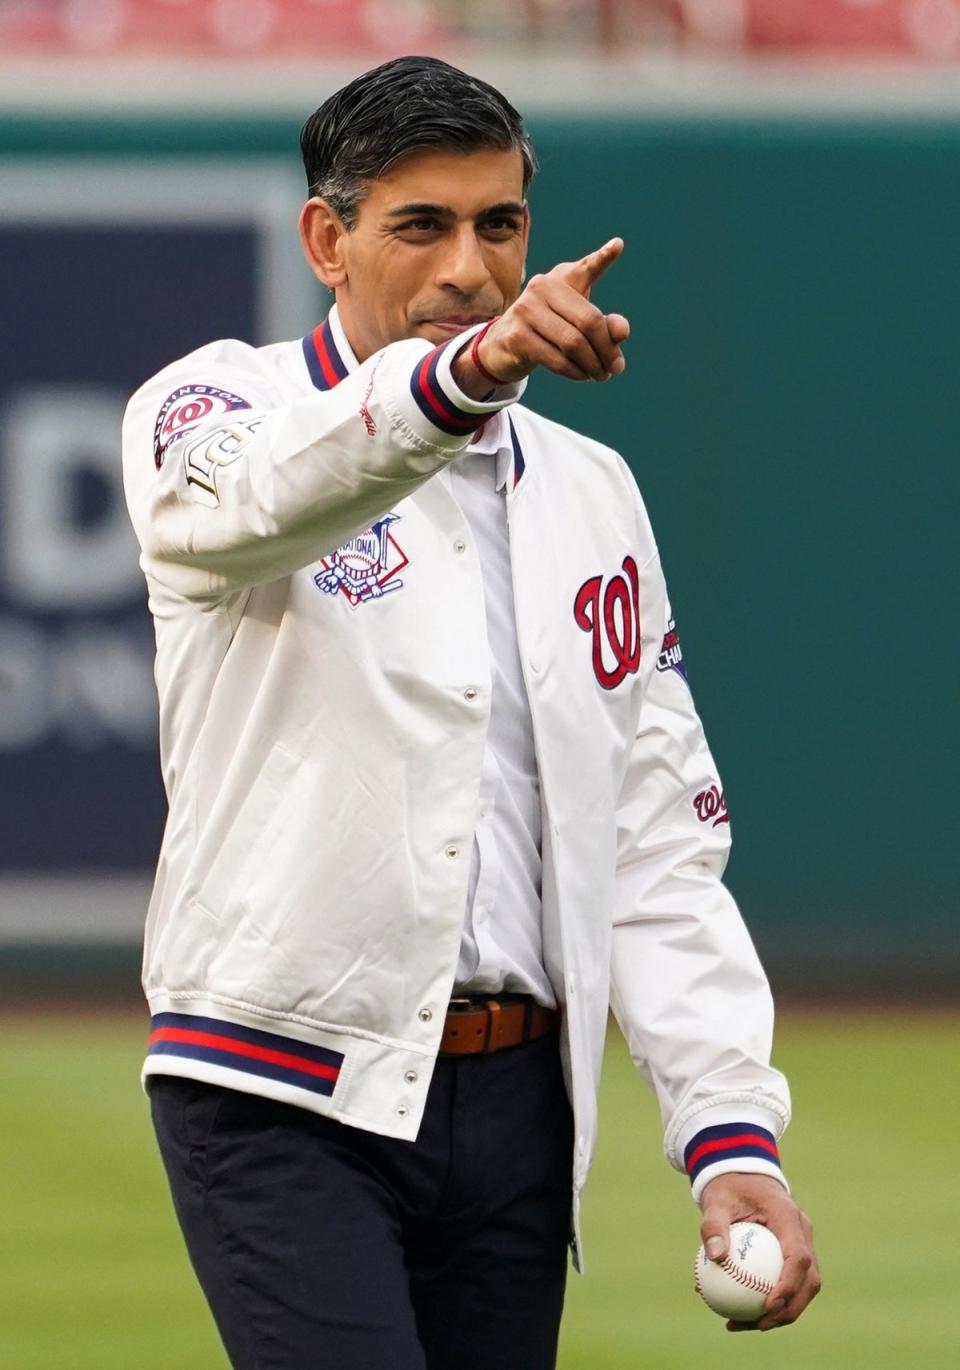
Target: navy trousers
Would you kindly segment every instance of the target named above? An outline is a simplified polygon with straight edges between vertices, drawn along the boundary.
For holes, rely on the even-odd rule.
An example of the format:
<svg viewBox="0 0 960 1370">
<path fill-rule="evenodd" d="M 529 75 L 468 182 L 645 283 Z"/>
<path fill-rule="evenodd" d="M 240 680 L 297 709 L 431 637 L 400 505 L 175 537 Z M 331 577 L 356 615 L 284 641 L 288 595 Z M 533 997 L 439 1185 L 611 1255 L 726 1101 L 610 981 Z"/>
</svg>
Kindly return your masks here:
<svg viewBox="0 0 960 1370">
<path fill-rule="evenodd" d="M 150 1091 L 154 1125 L 190 1256 L 235 1370 L 553 1370 L 565 1287 L 572 1173 L 572 1121 L 561 1073 L 556 1035 L 494 1054 L 439 1059 L 417 1142 L 384 1138 L 290 1106 L 223 1088 L 171 1077 L 152 1076 Z"/>
</svg>

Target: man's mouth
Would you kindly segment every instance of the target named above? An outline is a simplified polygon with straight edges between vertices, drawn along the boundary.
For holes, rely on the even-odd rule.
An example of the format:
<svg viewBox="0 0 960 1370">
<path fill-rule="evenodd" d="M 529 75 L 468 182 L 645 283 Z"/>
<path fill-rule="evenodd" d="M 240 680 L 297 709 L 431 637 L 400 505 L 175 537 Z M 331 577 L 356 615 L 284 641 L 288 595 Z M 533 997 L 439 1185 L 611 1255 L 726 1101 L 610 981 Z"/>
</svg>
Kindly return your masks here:
<svg viewBox="0 0 960 1370">
<path fill-rule="evenodd" d="M 487 322 L 490 316 L 486 315 L 458 316 L 446 316 L 425 320 L 423 326 L 430 326 L 440 329 L 453 335 L 466 330 L 478 324 Z"/>
</svg>

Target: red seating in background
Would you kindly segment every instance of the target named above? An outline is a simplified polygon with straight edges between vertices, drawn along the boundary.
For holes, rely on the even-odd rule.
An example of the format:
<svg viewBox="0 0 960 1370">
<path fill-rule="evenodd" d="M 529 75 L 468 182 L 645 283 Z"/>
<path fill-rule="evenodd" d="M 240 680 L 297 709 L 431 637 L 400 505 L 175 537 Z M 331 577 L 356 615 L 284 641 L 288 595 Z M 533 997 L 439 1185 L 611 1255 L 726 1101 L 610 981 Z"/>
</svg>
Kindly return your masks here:
<svg viewBox="0 0 960 1370">
<path fill-rule="evenodd" d="M 631 49 L 693 45 L 701 52 L 710 48 L 843 55 L 898 53 L 937 59 L 960 58 L 960 0 L 502 0 L 484 5 L 477 0 L 0 0 L 0 55 L 33 50 L 51 53 L 161 53 L 203 56 L 385 56 L 405 52 L 451 53 L 477 42 L 511 54 L 531 48 L 550 52 L 594 49 L 618 54 Z"/>
<path fill-rule="evenodd" d="M 747 40 L 753 47 L 863 54 L 911 52 L 930 57 L 948 57 L 960 54 L 960 0 L 747 0 Z"/>
<path fill-rule="evenodd" d="M 444 5 L 437 0 L 0 0 L 0 52 L 28 49 L 62 53 L 77 52 L 179 52 L 195 55 L 341 55 L 352 52 L 432 51 L 445 37 Z"/>
</svg>

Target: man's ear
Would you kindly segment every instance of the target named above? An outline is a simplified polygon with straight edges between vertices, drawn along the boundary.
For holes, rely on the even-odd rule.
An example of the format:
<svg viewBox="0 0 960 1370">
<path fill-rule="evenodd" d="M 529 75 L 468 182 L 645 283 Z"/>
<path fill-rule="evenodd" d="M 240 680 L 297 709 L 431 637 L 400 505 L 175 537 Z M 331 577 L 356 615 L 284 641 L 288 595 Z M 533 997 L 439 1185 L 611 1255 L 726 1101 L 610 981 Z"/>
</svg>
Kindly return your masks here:
<svg viewBox="0 0 960 1370">
<path fill-rule="evenodd" d="M 304 206 L 299 217 L 299 231 L 304 254 L 315 276 L 330 289 L 337 289 L 347 281 L 345 245 L 348 231 L 339 216 L 326 200 L 313 196 Z"/>
</svg>

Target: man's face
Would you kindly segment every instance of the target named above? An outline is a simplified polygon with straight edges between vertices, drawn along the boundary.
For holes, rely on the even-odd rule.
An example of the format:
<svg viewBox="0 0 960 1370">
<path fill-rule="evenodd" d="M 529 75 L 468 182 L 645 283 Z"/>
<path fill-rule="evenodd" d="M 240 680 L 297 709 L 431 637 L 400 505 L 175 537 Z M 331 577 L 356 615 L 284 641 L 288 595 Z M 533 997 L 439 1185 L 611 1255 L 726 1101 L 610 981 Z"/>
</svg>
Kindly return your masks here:
<svg viewBox="0 0 960 1370">
<path fill-rule="evenodd" d="M 347 337 L 361 361 L 385 344 L 417 336 L 437 345 L 476 323 L 500 313 L 513 302 L 521 290 L 529 223 L 523 199 L 523 167 L 520 153 L 512 149 L 461 153 L 443 150 L 411 154 L 381 178 L 370 182 L 359 208 L 356 226 L 338 240 L 345 281 L 336 288 L 339 312 Z"/>
</svg>

